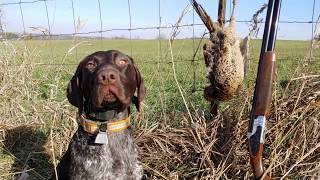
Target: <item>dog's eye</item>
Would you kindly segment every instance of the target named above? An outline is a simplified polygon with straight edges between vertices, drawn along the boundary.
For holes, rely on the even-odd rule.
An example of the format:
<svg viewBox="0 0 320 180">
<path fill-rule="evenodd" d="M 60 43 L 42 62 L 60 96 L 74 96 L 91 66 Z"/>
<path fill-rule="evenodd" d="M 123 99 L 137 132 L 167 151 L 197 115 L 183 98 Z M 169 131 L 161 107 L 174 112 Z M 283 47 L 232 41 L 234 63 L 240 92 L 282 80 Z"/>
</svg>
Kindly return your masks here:
<svg viewBox="0 0 320 180">
<path fill-rule="evenodd" d="M 98 65 L 93 61 L 89 61 L 86 65 L 87 68 L 91 70 L 93 69 Z"/>
<path fill-rule="evenodd" d="M 121 66 L 124 65 L 125 65 L 129 62 L 125 59 L 120 59 L 116 61 L 116 64 Z"/>
</svg>

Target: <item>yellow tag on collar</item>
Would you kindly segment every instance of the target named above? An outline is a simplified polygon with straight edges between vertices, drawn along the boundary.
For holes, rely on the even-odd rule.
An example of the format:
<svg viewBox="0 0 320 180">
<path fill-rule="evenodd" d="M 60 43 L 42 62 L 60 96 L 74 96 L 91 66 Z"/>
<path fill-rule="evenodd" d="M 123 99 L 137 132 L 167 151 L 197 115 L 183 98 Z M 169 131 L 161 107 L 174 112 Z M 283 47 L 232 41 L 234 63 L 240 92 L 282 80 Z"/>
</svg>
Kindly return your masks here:
<svg viewBox="0 0 320 180">
<path fill-rule="evenodd" d="M 95 134 L 99 133 L 101 124 L 105 124 L 105 123 L 94 121 L 91 120 L 86 118 L 84 115 L 81 115 L 79 119 L 80 121 L 80 125 L 83 127 L 84 131 L 85 131 L 91 134 Z M 119 132 L 124 130 L 130 127 L 131 126 L 130 121 L 131 116 L 128 116 L 128 117 L 122 120 L 112 122 L 108 122 L 107 125 L 107 132 Z"/>
</svg>

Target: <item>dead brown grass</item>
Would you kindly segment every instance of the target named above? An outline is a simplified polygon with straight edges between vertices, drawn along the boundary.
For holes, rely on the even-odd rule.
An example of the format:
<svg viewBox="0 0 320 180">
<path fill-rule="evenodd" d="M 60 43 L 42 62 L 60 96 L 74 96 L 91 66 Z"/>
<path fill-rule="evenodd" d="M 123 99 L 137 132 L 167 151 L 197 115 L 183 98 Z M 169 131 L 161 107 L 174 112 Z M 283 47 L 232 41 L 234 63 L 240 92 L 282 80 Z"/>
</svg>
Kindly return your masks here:
<svg viewBox="0 0 320 180">
<path fill-rule="evenodd" d="M 248 121 L 247 114 L 250 112 L 242 112 L 238 117 L 233 115 L 232 107 L 213 119 L 205 121 L 205 118 L 193 118 L 198 120 L 192 126 L 188 127 L 174 128 L 163 125 L 158 125 L 152 128 L 138 130 L 136 134 L 138 144 L 140 148 L 142 161 L 144 162 L 144 166 L 150 178 L 177 179 L 248 179 L 251 175 L 250 166 L 248 162 L 247 141 L 246 137 Z M 292 81 L 287 87 L 292 93 L 286 94 L 274 100 L 271 115 L 267 125 L 268 129 L 265 156 L 265 161 L 268 173 L 277 178 L 293 179 L 298 178 L 318 178 L 320 174 L 320 126 L 319 122 L 320 112 L 320 83 L 319 78 L 300 78 Z M 246 103 L 242 108 L 247 111 L 250 104 Z M 291 89 L 294 83 L 301 85 L 296 88 Z M 249 102 L 244 98 L 242 102 Z"/>
<path fill-rule="evenodd" d="M 63 77 L 65 67 L 57 67 L 45 70 L 54 72 L 54 78 L 49 77 L 49 73 L 35 79 L 36 67 L 32 60 L 38 56 L 37 50 L 21 49 L 8 42 L 2 42 L 0 50 L 0 102 L 0 179 L 13 179 L 22 172 L 29 173 L 32 179 L 47 179 L 50 175 L 55 160 L 59 160 L 68 145 L 69 140 L 77 126 L 74 120 L 75 111 L 66 100 L 59 101 L 55 99 L 58 94 L 64 86 L 61 82 Z M 248 179 L 253 175 L 248 162 L 247 141 L 246 135 L 251 102 L 252 90 L 242 91 L 240 96 L 232 101 L 229 106 L 223 108 L 218 116 L 214 119 L 206 118 L 203 111 L 190 110 L 192 120 L 187 112 L 181 126 L 171 126 L 165 123 L 144 124 L 145 119 L 141 116 L 141 124 L 136 121 L 135 135 L 137 143 L 140 149 L 140 156 L 144 166 L 146 179 Z M 278 179 L 317 179 L 320 175 L 320 86 L 319 74 L 305 75 L 297 72 L 284 86 L 284 92 L 280 95 L 279 90 L 275 89 L 271 115 L 267 123 L 268 130 L 264 155 L 264 160 L 269 174 Z M 44 92 L 40 88 L 44 83 L 51 87 L 49 92 Z M 47 93 L 43 99 L 43 93 Z"/>
</svg>

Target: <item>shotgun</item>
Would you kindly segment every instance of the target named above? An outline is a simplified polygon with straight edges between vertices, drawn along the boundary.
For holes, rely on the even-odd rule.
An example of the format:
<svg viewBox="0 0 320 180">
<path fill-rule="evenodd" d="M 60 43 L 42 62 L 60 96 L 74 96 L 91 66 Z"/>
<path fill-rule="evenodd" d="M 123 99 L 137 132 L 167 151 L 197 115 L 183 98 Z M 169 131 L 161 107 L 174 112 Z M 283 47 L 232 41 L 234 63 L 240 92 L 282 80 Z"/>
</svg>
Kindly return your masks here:
<svg viewBox="0 0 320 180">
<path fill-rule="evenodd" d="M 250 162 L 253 170 L 254 178 L 259 179 L 263 178 L 265 180 L 271 179 L 272 178 L 264 174 L 264 169 L 262 160 L 263 148 L 265 138 L 266 130 L 266 120 L 269 113 L 272 97 L 272 86 L 274 78 L 275 66 L 276 58 L 274 50 L 276 39 L 277 29 L 279 16 L 280 12 L 281 0 L 269 0 L 264 32 L 260 54 L 258 69 L 255 88 L 249 125 L 248 132 L 249 151 L 250 157 Z"/>
</svg>

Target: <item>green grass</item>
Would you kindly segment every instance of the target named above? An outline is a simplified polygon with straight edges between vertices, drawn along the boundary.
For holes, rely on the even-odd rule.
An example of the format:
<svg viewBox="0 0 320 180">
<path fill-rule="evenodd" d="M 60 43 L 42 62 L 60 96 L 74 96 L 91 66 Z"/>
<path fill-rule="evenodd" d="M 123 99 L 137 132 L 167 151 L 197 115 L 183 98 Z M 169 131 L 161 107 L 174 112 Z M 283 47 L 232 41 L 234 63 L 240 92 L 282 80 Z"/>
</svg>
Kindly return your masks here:
<svg viewBox="0 0 320 180">
<path fill-rule="evenodd" d="M 37 65 L 34 74 L 34 78 L 39 79 L 40 83 L 39 91 L 44 99 L 50 98 L 59 101 L 65 100 L 65 89 L 68 81 L 74 72 L 78 62 L 82 60 L 87 55 L 95 51 L 115 49 L 119 50 L 132 56 L 143 74 L 147 89 L 148 95 L 145 103 L 147 107 L 146 111 L 150 113 L 151 119 L 158 119 L 160 114 L 164 116 L 163 112 L 170 114 L 174 111 L 179 112 L 185 112 L 185 108 L 173 77 L 171 59 L 168 47 L 168 41 L 164 40 L 159 41 L 155 40 L 133 40 L 131 43 L 127 40 L 95 40 L 85 41 L 85 40 L 74 42 L 70 40 L 53 40 L 49 41 L 39 40 L 18 42 L 14 45 L 20 49 L 26 48 L 30 51 L 38 52 L 35 58 L 31 59 L 34 63 L 53 64 L 55 65 Z M 205 76 L 205 68 L 202 53 L 202 45 L 206 40 L 203 41 L 197 54 L 194 63 L 187 61 L 192 59 L 194 49 L 193 46 L 197 48 L 199 41 L 197 39 L 193 45 L 192 40 L 174 40 L 173 47 L 174 59 L 176 68 L 178 81 L 184 90 L 188 99 L 191 99 L 196 109 L 206 109 L 208 105 L 203 99 L 201 90 L 207 83 Z M 280 82 L 290 79 L 303 58 L 308 55 L 308 51 L 310 48 L 310 42 L 306 41 L 277 41 L 276 47 L 277 65 L 277 81 Z M 255 80 L 257 64 L 261 42 L 260 40 L 252 40 L 250 46 L 250 70 L 245 87 L 251 88 Z M 316 51 L 311 71 L 315 72 L 320 70 L 320 52 Z M 56 87 L 50 86 L 58 73 L 61 77 Z M 81 44 L 69 53 L 68 52 L 77 43 Z M 10 63 L 15 64 L 19 64 L 21 60 L 17 59 Z M 55 94 L 49 92 L 54 88 L 58 89 Z M 197 91 L 192 94 L 193 85 Z M 69 64 L 65 66 L 60 66 L 56 64 Z"/>
</svg>

